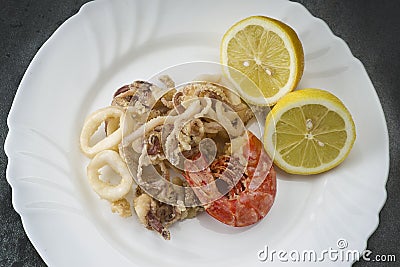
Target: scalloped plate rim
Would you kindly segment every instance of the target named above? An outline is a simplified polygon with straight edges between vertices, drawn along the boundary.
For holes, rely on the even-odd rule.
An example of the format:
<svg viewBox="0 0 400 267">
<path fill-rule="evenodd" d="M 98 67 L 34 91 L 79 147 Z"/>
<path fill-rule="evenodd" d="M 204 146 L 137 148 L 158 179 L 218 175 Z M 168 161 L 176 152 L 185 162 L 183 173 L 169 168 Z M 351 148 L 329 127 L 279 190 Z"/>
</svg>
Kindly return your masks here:
<svg viewBox="0 0 400 267">
<path fill-rule="evenodd" d="M 38 58 L 41 58 L 46 49 L 60 33 L 60 29 L 74 20 L 79 16 L 81 16 L 83 9 L 89 6 L 94 9 L 97 4 L 99 4 L 94 1 L 83 4 L 78 12 L 66 20 L 46 41 L 40 48 L 32 60 L 24 74 L 15 96 L 7 119 L 7 123 L 9 130 L 4 145 L 4 149 L 9 161 L 7 165 L 6 176 L 8 182 L 12 188 L 12 202 L 15 209 L 20 215 L 22 220 L 23 226 L 26 233 L 36 248 L 39 247 L 32 235 L 31 231 L 35 231 L 30 227 L 29 216 L 23 213 L 18 205 L 16 200 L 19 196 L 14 192 L 15 188 L 14 181 L 12 177 L 13 176 L 9 168 L 12 163 L 15 160 L 13 156 L 10 152 L 13 148 L 13 144 L 10 141 L 10 136 L 13 132 L 13 129 L 18 129 L 19 127 L 18 122 L 14 120 L 14 113 L 18 106 L 24 91 L 24 82 L 30 74 L 31 70 L 35 68 Z M 384 150 L 388 152 L 385 159 L 387 166 L 383 175 L 383 181 L 385 185 L 388 179 L 390 162 L 389 149 L 389 139 L 384 112 L 377 93 L 372 82 L 367 74 L 368 82 L 374 90 L 373 91 L 374 96 L 380 110 L 380 116 L 383 120 L 385 136 L 384 135 L 385 141 L 384 139 L 385 146 Z M 294 2 L 289 2 L 293 5 L 297 5 L 301 6 L 309 12 L 311 17 L 318 19 L 320 23 L 323 23 L 330 32 L 331 36 L 343 42 L 350 52 L 350 53 L 353 58 L 362 68 L 365 73 L 367 73 L 362 62 L 352 54 L 350 49 L 346 42 L 332 32 L 325 21 L 312 15 L 302 4 Z M 368 233 L 365 233 L 363 242 L 365 243 L 365 249 L 367 240 L 377 228 L 379 224 L 379 213 L 386 201 L 387 197 L 387 192 L 384 185 L 380 192 L 382 193 L 381 198 L 382 200 L 377 211 L 378 220 Z M 37 250 L 43 259 L 47 262 L 47 256 L 46 251 Z"/>
</svg>

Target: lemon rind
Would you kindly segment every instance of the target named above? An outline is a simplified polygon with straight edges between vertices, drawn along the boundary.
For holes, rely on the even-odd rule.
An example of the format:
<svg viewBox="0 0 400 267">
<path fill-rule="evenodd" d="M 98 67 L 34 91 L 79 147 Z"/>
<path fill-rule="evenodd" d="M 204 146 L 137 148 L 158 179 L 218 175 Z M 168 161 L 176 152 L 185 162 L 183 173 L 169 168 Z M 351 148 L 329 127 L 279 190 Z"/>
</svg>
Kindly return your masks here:
<svg viewBox="0 0 400 267">
<path fill-rule="evenodd" d="M 353 147 L 356 137 L 356 131 L 353 119 L 349 111 L 337 97 L 325 90 L 309 88 L 292 92 L 282 98 L 267 116 L 264 135 L 264 145 L 267 152 L 273 159 L 275 164 L 284 171 L 293 174 L 297 174 L 308 175 L 321 173 L 332 169 L 337 166 L 345 160 Z M 290 109 L 308 104 L 320 104 L 335 112 L 344 119 L 346 132 L 348 137 L 338 156 L 332 161 L 313 168 L 302 167 L 293 166 L 287 163 L 275 149 L 272 142 L 273 134 L 275 131 L 275 124 L 283 114 Z"/>
<path fill-rule="evenodd" d="M 281 38 L 290 56 L 290 75 L 286 85 L 281 88 L 278 93 L 271 97 L 265 97 L 262 99 L 258 97 L 256 98 L 249 95 L 238 86 L 240 89 L 240 93 L 243 98 L 249 102 L 256 105 L 269 106 L 276 104 L 278 100 L 288 93 L 294 90 L 300 80 L 304 70 L 304 54 L 302 45 L 295 31 L 289 26 L 278 20 L 272 18 L 261 16 L 252 16 L 235 23 L 225 34 L 222 40 L 220 50 L 220 61 L 224 66 L 228 66 L 228 57 L 226 53 L 229 42 L 237 33 L 249 25 L 260 25 L 269 30 L 271 30 Z M 236 81 L 231 78 L 229 74 L 229 66 L 224 69 L 224 74 L 237 85 Z M 270 26 L 267 28 L 264 26 L 266 25 Z"/>
</svg>

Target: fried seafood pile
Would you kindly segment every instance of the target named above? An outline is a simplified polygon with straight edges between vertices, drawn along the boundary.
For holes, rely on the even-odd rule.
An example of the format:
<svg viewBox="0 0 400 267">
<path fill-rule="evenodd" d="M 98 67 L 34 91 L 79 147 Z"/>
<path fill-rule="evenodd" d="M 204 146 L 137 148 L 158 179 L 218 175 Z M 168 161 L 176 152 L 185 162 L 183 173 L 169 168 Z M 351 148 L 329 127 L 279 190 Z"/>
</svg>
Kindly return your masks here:
<svg viewBox="0 0 400 267">
<path fill-rule="evenodd" d="M 264 200 L 266 207 L 263 212 L 255 209 L 252 221 L 264 216 L 272 204 L 276 188 L 274 172 L 270 172 L 272 164 L 263 151 L 262 145 L 254 141 L 257 153 L 248 153 L 252 145 L 243 139 L 243 135 L 249 135 L 244 125 L 255 116 L 250 108 L 233 92 L 221 85 L 209 82 L 192 82 L 177 88 L 172 80 L 167 76 L 161 76 L 162 87 L 143 81 L 136 81 L 117 90 L 114 95 L 111 106 L 96 111 L 87 118 L 83 127 L 80 140 L 82 150 L 91 160 L 87 169 L 88 181 L 95 192 L 102 198 L 110 202 L 112 211 L 124 217 L 132 216 L 132 206 L 139 220 L 144 226 L 161 234 L 163 238 L 170 239 L 169 226 L 178 221 L 194 217 L 204 209 L 215 218 L 230 225 L 241 226 L 247 223 L 234 225 L 244 217 L 232 220 L 236 223 L 228 223 L 223 215 L 213 216 L 212 210 L 228 210 L 235 217 L 233 205 L 240 205 L 247 209 L 253 204 L 231 202 L 240 200 L 240 194 L 256 195 Z M 121 178 L 117 181 L 111 181 L 102 175 L 102 169 L 105 165 L 111 167 Z M 91 146 L 91 138 L 102 124 L 105 128 L 105 138 Z M 242 171 L 234 178 L 228 175 L 222 175 L 225 170 L 235 170 L 242 165 Z M 255 189 L 250 186 L 253 176 L 268 178 L 259 182 Z M 216 178 L 222 178 L 226 191 L 215 183 Z M 256 166 L 261 156 L 266 163 L 261 169 Z M 255 166 L 248 166 L 249 159 L 255 161 Z M 263 190 L 262 194 L 256 193 L 259 188 Z M 215 201 L 224 197 L 225 202 Z M 240 188 L 234 185 L 240 180 Z M 230 169 L 234 161 L 235 168 Z M 262 206 L 253 202 L 254 206 Z"/>
</svg>

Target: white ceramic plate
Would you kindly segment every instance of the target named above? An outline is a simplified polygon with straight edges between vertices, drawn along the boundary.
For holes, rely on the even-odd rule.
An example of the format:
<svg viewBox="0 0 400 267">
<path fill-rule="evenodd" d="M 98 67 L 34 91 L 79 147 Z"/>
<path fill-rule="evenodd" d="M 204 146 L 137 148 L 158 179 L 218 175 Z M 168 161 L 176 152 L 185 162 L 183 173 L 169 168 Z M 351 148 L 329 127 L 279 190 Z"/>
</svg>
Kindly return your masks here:
<svg viewBox="0 0 400 267">
<path fill-rule="evenodd" d="M 345 238 L 349 249 L 362 251 L 366 246 L 367 239 L 378 225 L 378 214 L 386 198 L 385 186 L 389 165 L 387 128 L 381 106 L 372 84 L 362 64 L 351 53 L 346 43 L 334 35 L 323 21 L 314 17 L 301 5 L 287 1 L 211 1 L 171 1 L 122 0 L 118 1 L 98 1 L 84 5 L 80 12 L 62 25 L 42 47 L 30 65 L 20 85 L 8 119 L 9 131 L 5 147 L 9 159 L 7 178 L 13 189 L 13 205 L 22 218 L 25 230 L 45 262 L 51 266 L 187 266 L 253 266 L 261 264 L 256 254 L 266 246 L 271 250 L 313 249 L 319 252 L 331 247 L 337 249 L 337 239 Z M 123 219 L 111 213 L 106 203 L 98 198 L 89 187 L 85 175 L 86 158 L 80 153 L 78 138 L 84 119 L 89 113 L 108 104 L 115 89 L 136 79 L 146 79 L 161 70 L 176 64 L 198 60 L 219 62 L 219 42 L 224 32 L 235 22 L 249 15 L 267 15 L 284 21 L 296 30 L 304 46 L 306 63 L 304 75 L 299 87 L 314 87 L 327 89 L 342 99 L 353 115 L 357 130 L 357 140 L 348 158 L 337 169 L 312 177 L 301 177 L 278 173 L 278 192 L 275 204 L 265 220 L 250 228 L 232 229 L 216 222 L 205 215 L 178 224 L 171 228 L 172 240 L 167 242 L 152 232 L 145 230 L 134 217 Z M 336 261 L 334 265 L 350 266 L 352 261 Z M 277 259 L 269 265 L 280 265 Z"/>
</svg>

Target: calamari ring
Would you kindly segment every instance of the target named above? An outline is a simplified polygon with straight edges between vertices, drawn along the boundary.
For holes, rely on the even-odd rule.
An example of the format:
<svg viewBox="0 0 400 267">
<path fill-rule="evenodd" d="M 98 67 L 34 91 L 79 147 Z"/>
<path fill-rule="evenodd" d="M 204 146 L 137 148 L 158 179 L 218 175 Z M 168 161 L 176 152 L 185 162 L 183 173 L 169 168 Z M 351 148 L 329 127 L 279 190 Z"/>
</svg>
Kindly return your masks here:
<svg viewBox="0 0 400 267">
<path fill-rule="evenodd" d="M 80 137 L 80 141 L 81 149 L 88 157 L 92 157 L 101 151 L 113 148 L 121 142 L 122 138 L 122 131 L 120 127 L 124 124 L 123 123 L 124 111 L 120 108 L 113 106 L 101 109 L 100 109 L 90 115 L 86 120 L 82 129 Z M 102 123 L 109 119 L 119 118 L 119 125 L 121 126 L 109 135 L 94 145 L 92 146 L 89 145 L 90 139 Z"/>
<path fill-rule="evenodd" d="M 94 191 L 103 199 L 113 202 L 123 198 L 131 189 L 132 184 L 133 180 L 127 167 L 124 161 L 123 161 L 118 153 L 112 150 L 104 150 L 99 153 L 92 159 L 87 168 L 87 174 L 89 182 Z M 99 170 L 106 165 L 112 168 L 115 172 L 121 176 L 120 184 L 116 185 L 112 185 L 108 183 L 101 180 Z"/>
</svg>

